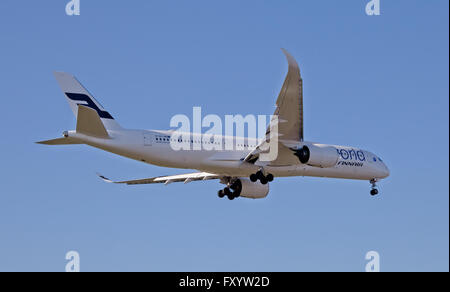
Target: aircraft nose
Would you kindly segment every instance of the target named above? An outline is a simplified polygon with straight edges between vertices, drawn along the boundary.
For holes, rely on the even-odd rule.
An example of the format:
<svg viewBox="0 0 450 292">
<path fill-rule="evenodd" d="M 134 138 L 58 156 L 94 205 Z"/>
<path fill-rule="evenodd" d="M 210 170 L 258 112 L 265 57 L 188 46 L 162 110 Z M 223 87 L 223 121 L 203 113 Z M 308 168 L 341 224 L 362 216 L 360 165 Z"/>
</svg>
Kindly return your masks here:
<svg viewBox="0 0 450 292">
<path fill-rule="evenodd" d="M 382 174 L 383 178 L 386 178 L 390 176 L 390 171 L 386 165 L 384 163 L 383 165 Z"/>
</svg>

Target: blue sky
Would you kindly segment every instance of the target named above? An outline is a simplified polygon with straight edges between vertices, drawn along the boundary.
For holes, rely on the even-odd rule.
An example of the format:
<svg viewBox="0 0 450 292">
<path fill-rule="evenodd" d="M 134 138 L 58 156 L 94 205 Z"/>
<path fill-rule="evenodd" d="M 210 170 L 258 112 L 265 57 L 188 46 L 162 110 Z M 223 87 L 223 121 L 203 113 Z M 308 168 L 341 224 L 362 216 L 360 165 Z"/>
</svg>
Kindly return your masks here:
<svg viewBox="0 0 450 292">
<path fill-rule="evenodd" d="M 81 1 L 81 17 L 65 16 L 66 1 L 6 1 L 0 3 L 0 83 L 2 104 L 0 149 L 2 154 L 0 205 L 0 271 L 64 271 L 66 253 L 71 250 L 80 252 L 82 271 L 365 271 L 365 253 L 372 250 L 380 252 L 382 271 L 448 271 L 449 267 L 449 61 L 448 0 L 382 1 L 382 17 L 368 17 L 365 13 L 366 0 L 330 1 Z M 222 187 L 216 182 L 129 187 L 105 184 L 95 176 L 97 171 L 114 178 L 138 178 L 185 172 L 146 165 L 83 146 L 48 148 L 32 142 L 61 136 L 62 131 L 75 128 L 75 120 L 52 74 L 55 69 L 74 73 L 125 128 L 167 129 L 174 114 L 191 114 L 193 106 L 202 106 L 204 114 L 271 114 L 287 69 L 280 47 L 286 48 L 298 59 L 304 79 L 305 135 L 308 140 L 361 147 L 379 154 L 390 167 L 391 177 L 380 184 L 381 197 L 371 198 L 369 182 L 311 178 L 279 178 L 272 184 L 269 199 L 258 201 L 240 199 L 232 202 L 217 199 L 216 192 Z"/>
</svg>

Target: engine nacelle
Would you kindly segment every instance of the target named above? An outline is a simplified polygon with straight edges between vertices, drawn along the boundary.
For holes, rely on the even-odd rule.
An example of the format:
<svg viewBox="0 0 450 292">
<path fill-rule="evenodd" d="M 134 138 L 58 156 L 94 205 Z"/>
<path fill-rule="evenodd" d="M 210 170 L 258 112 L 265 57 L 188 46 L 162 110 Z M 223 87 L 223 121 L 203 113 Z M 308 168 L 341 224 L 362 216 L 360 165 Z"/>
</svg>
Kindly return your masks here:
<svg viewBox="0 0 450 292">
<path fill-rule="evenodd" d="M 297 150 L 296 155 L 299 159 L 301 163 L 316 167 L 326 168 L 335 166 L 339 159 L 339 155 L 335 147 L 328 146 L 316 145 L 312 145 L 306 146 L 306 145 L 301 148 Z"/>
<path fill-rule="evenodd" d="M 269 184 L 264 185 L 259 182 L 253 182 L 251 181 L 247 178 L 240 178 L 234 182 L 231 188 L 240 196 L 242 197 L 254 199 L 261 199 L 267 197 L 267 196 L 269 192 Z"/>
</svg>

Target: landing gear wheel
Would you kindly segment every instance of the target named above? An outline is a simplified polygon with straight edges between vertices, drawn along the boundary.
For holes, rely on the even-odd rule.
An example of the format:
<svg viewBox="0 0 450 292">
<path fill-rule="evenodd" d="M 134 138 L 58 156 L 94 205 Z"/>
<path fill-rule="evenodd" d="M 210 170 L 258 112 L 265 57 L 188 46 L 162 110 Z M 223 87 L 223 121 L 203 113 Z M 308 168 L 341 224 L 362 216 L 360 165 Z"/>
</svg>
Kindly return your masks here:
<svg viewBox="0 0 450 292">
<path fill-rule="evenodd" d="M 231 194 L 227 196 L 230 201 L 233 201 L 236 197 L 232 194 Z"/>
<path fill-rule="evenodd" d="M 250 180 L 255 183 L 256 182 L 259 180 L 261 183 L 261 184 L 265 185 L 268 183 L 273 181 L 274 180 L 274 176 L 272 174 L 264 175 L 263 171 L 259 170 L 257 173 L 250 175 Z"/>
<path fill-rule="evenodd" d="M 265 177 L 262 171 L 258 171 L 256 174 L 257 179 L 259 179 L 260 180 L 265 178 Z"/>
<path fill-rule="evenodd" d="M 371 192 L 370 191 L 371 196 L 375 196 L 379 194 L 379 191 L 378 191 L 376 183 L 377 183 L 377 179 L 372 179 L 370 182 L 370 183 L 372 187 Z"/>
<path fill-rule="evenodd" d="M 229 197 L 232 196 L 232 191 L 231 193 L 230 187 L 229 189 L 228 187 L 224 189 L 224 194 Z"/>
<path fill-rule="evenodd" d="M 224 198 L 225 196 L 225 194 L 223 190 L 220 190 L 218 193 L 218 197 L 220 198 Z"/>
</svg>

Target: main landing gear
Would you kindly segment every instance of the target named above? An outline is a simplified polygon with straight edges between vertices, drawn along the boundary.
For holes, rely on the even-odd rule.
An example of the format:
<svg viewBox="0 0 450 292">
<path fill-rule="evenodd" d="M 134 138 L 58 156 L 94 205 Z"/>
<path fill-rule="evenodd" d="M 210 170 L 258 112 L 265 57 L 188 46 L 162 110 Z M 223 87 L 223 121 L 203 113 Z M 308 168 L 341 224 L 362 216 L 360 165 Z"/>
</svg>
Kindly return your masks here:
<svg viewBox="0 0 450 292">
<path fill-rule="evenodd" d="M 379 191 L 378 191 L 376 183 L 378 181 L 375 179 L 373 179 L 369 182 L 371 183 L 371 187 L 372 187 L 370 192 L 371 196 L 377 196 L 379 193 Z"/>
<path fill-rule="evenodd" d="M 236 180 L 228 186 L 222 190 L 221 189 L 218 193 L 219 198 L 223 198 L 226 196 L 227 196 L 229 200 L 233 200 L 239 197 L 242 191 L 242 183 L 240 180 Z"/>
<path fill-rule="evenodd" d="M 264 175 L 264 173 L 260 170 L 255 174 L 250 175 L 250 180 L 253 182 L 258 182 L 256 181 L 260 180 L 261 184 L 265 185 L 268 183 L 273 181 L 274 180 L 274 176 L 271 174 Z"/>
</svg>

